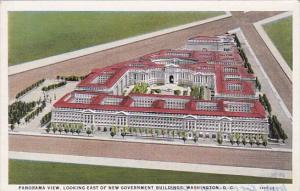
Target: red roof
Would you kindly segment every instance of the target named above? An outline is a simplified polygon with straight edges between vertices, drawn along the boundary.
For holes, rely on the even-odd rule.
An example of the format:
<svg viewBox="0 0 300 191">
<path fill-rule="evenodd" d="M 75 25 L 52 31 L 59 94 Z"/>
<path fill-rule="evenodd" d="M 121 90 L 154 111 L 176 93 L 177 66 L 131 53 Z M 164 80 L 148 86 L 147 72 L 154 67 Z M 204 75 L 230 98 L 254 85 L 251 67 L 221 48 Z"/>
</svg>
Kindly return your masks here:
<svg viewBox="0 0 300 191">
<path fill-rule="evenodd" d="M 224 108 L 223 100 L 214 101 L 210 101 L 206 100 L 201 102 L 216 103 L 219 108 L 215 111 L 196 110 L 195 104 L 201 100 L 193 100 L 190 96 L 184 109 L 168 109 L 164 108 L 165 101 L 161 99 L 156 100 L 151 107 L 136 107 L 132 106 L 133 101 L 132 96 L 134 95 L 124 96 L 112 96 L 107 94 L 101 93 L 97 93 L 90 103 L 72 103 L 72 95 L 76 92 L 71 92 L 64 96 L 54 104 L 54 108 L 68 108 L 87 109 L 108 110 L 123 111 L 146 112 L 163 113 L 180 114 L 193 115 L 216 116 L 240 117 L 265 118 L 265 111 L 262 105 L 258 100 L 252 101 L 248 101 L 248 103 L 253 103 L 254 105 L 251 112 L 233 112 L 225 111 Z M 103 100 L 106 97 L 116 97 L 124 99 L 119 105 L 102 105 L 99 100 Z M 166 98 L 170 98 L 170 96 L 148 94 L 146 95 L 138 95 L 141 96 L 155 97 Z M 186 96 L 175 96 L 181 98 L 186 98 Z M 240 103 L 246 103 L 244 101 Z M 234 102 L 239 102 L 238 100 Z M 71 98 L 69 97 L 71 94 Z"/>
</svg>

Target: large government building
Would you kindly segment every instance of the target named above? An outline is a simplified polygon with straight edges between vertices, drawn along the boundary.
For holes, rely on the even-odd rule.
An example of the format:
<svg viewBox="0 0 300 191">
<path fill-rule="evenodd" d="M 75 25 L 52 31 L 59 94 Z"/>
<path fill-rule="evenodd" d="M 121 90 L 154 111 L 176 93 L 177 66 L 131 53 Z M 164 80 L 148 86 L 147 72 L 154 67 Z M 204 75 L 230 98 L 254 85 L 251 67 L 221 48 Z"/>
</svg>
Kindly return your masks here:
<svg viewBox="0 0 300 191">
<path fill-rule="evenodd" d="M 258 100 L 259 93 L 255 86 L 255 76 L 247 72 L 232 35 L 226 35 L 211 37 L 196 37 L 189 40 L 184 50 L 163 50 L 143 56 L 138 59 L 128 61 L 103 68 L 94 69 L 86 78 L 79 83 L 75 91 L 68 93 L 55 103 L 52 112 L 52 123 L 76 123 L 83 124 L 85 128 L 90 127 L 100 130 L 113 127 L 132 127 L 150 129 L 179 130 L 187 132 L 188 138 L 192 138 L 193 134 L 197 133 L 201 138 L 216 138 L 217 133 L 221 133 L 224 139 L 228 139 L 228 135 L 232 133 L 259 134 L 264 135 L 268 134 L 268 122 L 264 108 Z M 189 93 L 193 87 L 203 87 L 209 96 L 205 98 L 196 98 L 188 94 L 170 94 L 171 89 L 165 94 L 161 92 L 131 92 L 132 88 L 140 84 L 147 84 L 148 88 L 155 86 L 185 87 Z"/>
</svg>

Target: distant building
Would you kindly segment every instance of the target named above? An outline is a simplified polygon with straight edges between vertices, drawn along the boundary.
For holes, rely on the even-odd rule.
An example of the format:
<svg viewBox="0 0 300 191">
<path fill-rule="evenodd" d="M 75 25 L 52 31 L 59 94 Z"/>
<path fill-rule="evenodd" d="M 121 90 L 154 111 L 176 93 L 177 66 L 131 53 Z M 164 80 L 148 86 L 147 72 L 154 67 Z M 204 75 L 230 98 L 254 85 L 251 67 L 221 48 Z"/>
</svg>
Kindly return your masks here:
<svg viewBox="0 0 300 191">
<path fill-rule="evenodd" d="M 188 40 L 186 48 L 189 50 L 208 51 L 234 51 L 232 50 L 236 49 L 236 43 L 234 39 L 234 36 L 226 34 L 227 35 L 215 36 L 211 37 L 203 36 L 199 36 L 192 38 Z"/>
<path fill-rule="evenodd" d="M 248 73 L 244 67 L 244 63 L 237 51 L 219 51 L 223 41 L 223 48 L 235 44 L 231 36 L 227 36 L 216 45 L 211 44 L 209 50 L 202 51 L 188 50 L 164 50 L 144 56 L 138 59 L 128 61 L 103 68 L 95 69 L 83 80 L 79 83 L 75 91 L 69 93 L 55 103 L 52 112 L 52 123 L 79 123 L 100 130 L 104 128 L 119 127 L 151 128 L 156 129 L 186 131 L 190 139 L 194 133 L 204 138 L 216 138 L 218 131 L 228 141 L 228 135 L 232 133 L 257 134 L 268 134 L 268 122 L 264 108 L 258 100 L 258 93 L 255 87 L 255 76 Z M 130 93 L 126 96 L 123 95 L 125 88 L 143 82 L 149 84 L 174 84 L 187 87 L 203 86 L 210 90 L 211 96 L 210 100 L 199 100 L 189 96 L 169 95 Z M 206 39 L 220 39 L 220 37 L 206 37 Z"/>
</svg>

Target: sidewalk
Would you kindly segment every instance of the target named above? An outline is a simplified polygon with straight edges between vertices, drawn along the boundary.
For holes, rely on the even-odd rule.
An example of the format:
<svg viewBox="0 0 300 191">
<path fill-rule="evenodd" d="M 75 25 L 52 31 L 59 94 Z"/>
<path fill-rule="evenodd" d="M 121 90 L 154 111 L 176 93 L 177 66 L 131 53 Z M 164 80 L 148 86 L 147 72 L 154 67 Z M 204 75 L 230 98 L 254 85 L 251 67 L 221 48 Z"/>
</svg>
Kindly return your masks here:
<svg viewBox="0 0 300 191">
<path fill-rule="evenodd" d="M 277 170 L 273 169 L 253 168 L 241 167 L 227 166 L 213 165 L 195 164 L 172 162 L 148 161 L 144 160 L 124 159 L 113 158 L 99 157 L 92 157 L 80 156 L 68 155 L 46 154 L 37 153 L 19 152 L 15 152 L 9 151 L 9 159 L 27 160 L 38 161 L 44 161 L 64 163 L 72 163 L 79 164 L 98 165 L 109 166 L 122 167 L 139 168 L 152 169 L 165 170 L 180 171 L 191 172 L 208 173 L 225 174 L 232 175 L 251 176 L 262 177 L 279 178 L 292 179 L 292 172 L 287 170 Z"/>
</svg>

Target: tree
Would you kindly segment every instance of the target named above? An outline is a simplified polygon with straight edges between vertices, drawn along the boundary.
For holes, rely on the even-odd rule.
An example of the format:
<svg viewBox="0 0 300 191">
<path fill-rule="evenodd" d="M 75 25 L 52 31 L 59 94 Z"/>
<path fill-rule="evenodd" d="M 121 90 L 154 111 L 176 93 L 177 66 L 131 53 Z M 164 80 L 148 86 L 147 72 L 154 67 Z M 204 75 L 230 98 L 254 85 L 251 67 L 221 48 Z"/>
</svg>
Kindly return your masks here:
<svg viewBox="0 0 300 191">
<path fill-rule="evenodd" d="M 67 134 L 71 131 L 70 130 L 67 126 L 67 128 L 64 128 L 65 133 Z"/>
<path fill-rule="evenodd" d="M 72 134 L 72 136 L 75 132 L 76 131 L 74 127 L 73 126 L 70 130 L 70 131 Z"/>
<path fill-rule="evenodd" d="M 242 144 L 245 146 L 247 144 L 246 139 L 246 137 L 244 136 L 242 136 Z"/>
<path fill-rule="evenodd" d="M 121 135 L 123 138 L 123 140 L 126 135 L 125 131 L 123 130 L 121 133 Z M 112 135 L 112 137 L 113 137 L 113 136 Z"/>
<path fill-rule="evenodd" d="M 234 143 L 234 138 L 233 134 L 230 134 L 229 136 L 230 142 L 233 146 Z"/>
<path fill-rule="evenodd" d="M 200 90 L 199 95 L 199 99 L 203 99 L 204 97 L 204 87 L 202 86 L 200 86 L 200 89 L 199 92 Z"/>
<path fill-rule="evenodd" d="M 11 124 L 10 128 L 12 132 L 15 128 L 15 125 L 13 124 Z"/>
<path fill-rule="evenodd" d="M 261 143 L 259 139 L 256 139 L 255 142 L 258 147 Z"/>
<path fill-rule="evenodd" d="M 221 132 L 218 132 L 217 135 L 217 141 L 219 145 L 220 143 L 220 146 L 223 142 L 223 138 Z"/>
<path fill-rule="evenodd" d="M 53 133 L 55 134 L 57 130 L 57 127 L 55 125 L 52 129 Z"/>
<path fill-rule="evenodd" d="M 254 139 L 252 135 L 250 135 L 250 138 L 249 143 L 251 146 L 252 147 L 254 143 Z"/>
<path fill-rule="evenodd" d="M 61 128 L 60 126 L 58 130 L 60 134 L 61 134 L 63 130 L 62 126 Z"/>
<path fill-rule="evenodd" d="M 283 142 L 284 144 L 285 142 L 285 141 L 288 137 L 284 131 L 283 134 L 281 138 L 282 138 Z"/>
<path fill-rule="evenodd" d="M 81 133 L 81 129 L 79 128 L 78 129 L 77 127 L 76 132 L 78 135 Z"/>
<path fill-rule="evenodd" d="M 171 133 L 173 138 L 175 137 L 176 131 L 174 130 L 173 129 Z"/>
<path fill-rule="evenodd" d="M 129 133 L 133 134 L 131 133 L 133 133 L 133 128 L 131 127 L 129 127 Z"/>
<path fill-rule="evenodd" d="M 150 133 L 153 137 L 154 135 L 154 129 L 151 128 L 150 131 Z"/>
<path fill-rule="evenodd" d="M 235 133 L 235 137 L 237 145 L 241 144 L 240 143 L 240 134 L 239 133 Z"/>
<path fill-rule="evenodd" d="M 89 136 L 92 132 L 92 131 L 89 127 L 86 131 L 86 132 L 88 135 Z"/>
<path fill-rule="evenodd" d="M 104 127 L 103 132 L 107 132 L 107 127 Z"/>
<path fill-rule="evenodd" d="M 149 135 L 151 133 L 149 128 L 148 127 L 145 131 L 146 134 Z"/>
<path fill-rule="evenodd" d="M 143 128 L 139 128 L 139 132 L 141 136 L 143 135 L 144 131 L 144 129 Z"/>
<path fill-rule="evenodd" d="M 194 143 L 196 143 L 197 142 L 199 138 L 198 137 L 195 133 L 193 139 Z"/>
<path fill-rule="evenodd" d="M 155 132 L 158 138 L 160 136 L 162 132 L 161 129 L 156 129 Z"/>
<path fill-rule="evenodd" d="M 268 143 L 267 138 L 267 136 L 263 136 L 262 141 L 263 146 L 267 147 L 265 146 L 267 146 L 267 141 Z"/>
<path fill-rule="evenodd" d="M 138 129 L 134 127 L 132 128 L 132 132 L 136 135 L 137 135 Z"/>
<path fill-rule="evenodd" d="M 45 130 L 49 135 L 49 133 L 51 129 L 50 128 L 46 128 Z"/>
<path fill-rule="evenodd" d="M 182 131 L 181 133 L 182 139 L 184 142 L 184 144 L 187 139 L 187 136 L 185 131 Z"/>
<path fill-rule="evenodd" d="M 111 131 L 110 134 L 112 138 L 117 134 L 113 131 Z"/>
</svg>

